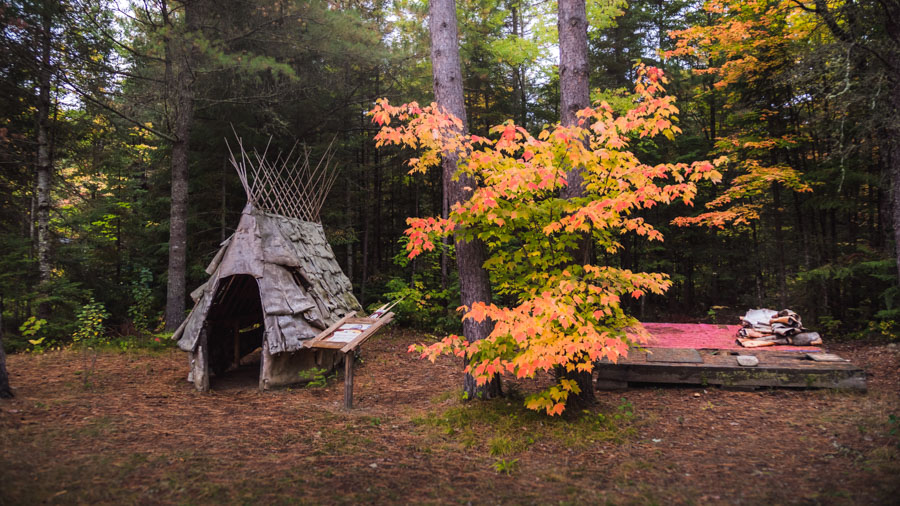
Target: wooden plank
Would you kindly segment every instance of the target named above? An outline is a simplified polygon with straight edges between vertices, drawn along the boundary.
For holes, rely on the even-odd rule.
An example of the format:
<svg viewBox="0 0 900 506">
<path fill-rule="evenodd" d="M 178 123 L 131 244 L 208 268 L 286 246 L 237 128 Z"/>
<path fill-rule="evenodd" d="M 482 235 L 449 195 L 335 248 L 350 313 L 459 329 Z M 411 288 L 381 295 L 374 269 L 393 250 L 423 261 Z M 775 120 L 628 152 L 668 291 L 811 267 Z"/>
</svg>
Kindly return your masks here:
<svg viewBox="0 0 900 506">
<path fill-rule="evenodd" d="M 314 347 L 313 345 L 326 338 L 332 334 L 337 328 L 351 318 L 354 318 L 354 315 L 348 314 L 333 324 L 325 330 L 320 333 L 312 339 L 306 342 L 306 347 Z"/>
<path fill-rule="evenodd" d="M 837 355 L 829 353 L 811 353 L 806 355 L 809 359 L 819 362 L 847 362 L 847 360 Z"/>
<path fill-rule="evenodd" d="M 394 315 L 394 312 L 389 312 L 377 320 L 375 320 L 371 327 L 368 328 L 352 341 L 346 344 L 340 351 L 344 353 L 347 353 L 355 349 L 382 327 L 391 321 Z"/>
<path fill-rule="evenodd" d="M 598 369 L 599 379 L 607 382 L 612 381 L 635 383 L 689 384 L 700 385 L 741 386 L 788 387 L 817 388 L 835 388 L 865 390 L 865 374 L 861 371 L 811 371 L 783 370 L 760 367 L 748 368 L 722 368 L 718 367 L 688 368 L 675 365 L 649 365 L 638 365 L 602 366 Z"/>
<path fill-rule="evenodd" d="M 596 390 L 620 390 L 628 388 L 628 383 L 624 381 L 620 381 L 603 379 L 598 379 L 596 383 Z"/>
<path fill-rule="evenodd" d="M 741 366 L 737 363 L 736 354 L 705 351 L 701 352 L 703 363 L 669 363 L 648 361 L 646 353 L 637 351 L 620 360 L 618 364 L 604 363 L 597 364 L 599 380 L 607 382 L 659 383 L 710 385 L 719 385 L 728 387 L 751 386 L 773 387 L 836 388 L 860 390 L 866 390 L 866 373 L 848 362 L 819 362 L 809 359 L 804 353 L 770 352 L 759 351 L 751 354 L 759 359 L 759 364 L 751 368 Z"/>
<path fill-rule="evenodd" d="M 345 343 L 341 342 L 330 342 L 326 340 L 322 340 L 312 344 L 307 344 L 307 348 L 324 349 L 330 349 L 339 350 L 343 347 Z"/>
<path fill-rule="evenodd" d="M 854 370 L 859 369 L 848 361 L 844 360 L 839 362 L 819 363 L 808 358 L 806 353 L 798 352 L 785 352 L 758 350 L 748 351 L 716 350 L 712 351 L 700 350 L 699 352 L 702 358 L 702 363 L 687 363 L 677 364 L 687 367 L 704 367 L 708 365 L 723 366 L 737 366 L 736 356 L 740 354 L 756 356 L 760 361 L 761 365 L 817 370 L 822 368 Z M 647 352 L 642 350 L 631 350 L 627 357 L 619 359 L 618 364 L 643 364 L 650 363 Z M 600 363 L 610 363 L 606 359 Z M 658 351 L 658 349 L 649 349 L 649 351 Z"/>
<path fill-rule="evenodd" d="M 306 347 L 311 348 L 316 348 L 337 349 L 344 353 L 354 350 L 384 326 L 392 320 L 394 313 L 390 312 L 380 318 L 376 319 L 355 317 L 342 319 L 339 323 L 331 326 L 328 330 L 324 331 L 311 340 L 307 342 Z M 350 342 L 336 341 L 330 341 L 329 338 L 345 324 L 357 324 L 368 325 L 368 328 L 364 330 Z"/>
<path fill-rule="evenodd" d="M 693 349 L 661 348 L 654 348 L 651 353 L 648 353 L 646 359 L 651 362 L 693 363 L 702 363 L 703 360 L 697 350 Z"/>
</svg>

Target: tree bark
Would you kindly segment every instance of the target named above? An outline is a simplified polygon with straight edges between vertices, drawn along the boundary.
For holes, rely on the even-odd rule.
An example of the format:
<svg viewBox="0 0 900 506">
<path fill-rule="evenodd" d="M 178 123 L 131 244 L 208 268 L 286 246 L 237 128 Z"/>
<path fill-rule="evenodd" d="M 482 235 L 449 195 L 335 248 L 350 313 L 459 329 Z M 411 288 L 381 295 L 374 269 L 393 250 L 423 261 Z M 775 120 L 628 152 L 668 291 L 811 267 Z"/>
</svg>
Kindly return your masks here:
<svg viewBox="0 0 900 506">
<path fill-rule="evenodd" d="M 585 6 L 585 0 L 558 0 L 558 23 L 560 60 L 559 64 L 560 84 L 560 118 L 562 126 L 572 126 L 577 124 L 578 119 L 576 113 L 590 105 L 589 86 L 589 74 L 587 32 L 587 22 Z M 583 196 L 583 179 L 581 167 L 574 167 L 567 174 L 568 185 L 563 192 L 564 199 Z"/>
<path fill-rule="evenodd" d="M 778 288 L 778 295 L 779 309 L 783 309 L 787 308 L 786 263 L 785 258 L 785 245 L 782 220 L 784 220 L 784 214 L 781 202 L 781 189 L 779 183 L 775 182 L 772 185 L 773 200 L 774 228 L 774 235 L 776 251 L 778 256 L 776 277 Z"/>
<path fill-rule="evenodd" d="M 468 129 L 464 100 L 459 54 L 455 0 L 431 0 L 430 5 L 429 25 L 431 37 L 431 51 L 435 99 L 438 105 L 446 112 L 457 116 L 463 124 L 461 135 Z M 476 302 L 490 303 L 491 298 L 489 277 L 484 268 L 484 246 L 479 240 L 463 241 L 458 234 L 455 243 L 461 290 L 461 303 L 469 308 Z M 458 156 L 456 152 L 443 152 L 442 167 L 443 187 L 447 202 L 451 208 L 456 202 L 464 202 L 470 198 L 476 183 L 471 177 L 463 175 L 454 180 L 457 170 Z M 471 375 L 466 374 L 464 381 L 464 390 L 468 399 L 479 398 L 485 399 L 499 396 L 501 392 L 499 376 L 479 387 Z M 467 340 L 472 342 L 486 338 L 492 330 L 494 324 L 488 320 L 478 322 L 468 319 L 463 322 L 463 331 Z"/>
<path fill-rule="evenodd" d="M 900 129 L 896 125 L 892 125 L 890 137 L 887 142 L 890 147 L 887 157 L 887 165 L 890 178 L 891 196 L 891 209 L 892 225 L 894 234 L 895 250 L 895 258 L 897 269 L 898 280 L 900 280 Z M 894 80 L 894 84 L 892 92 L 893 105 L 895 114 L 900 113 L 900 78 Z M 896 59 L 899 68 L 900 66 L 900 54 Z"/>
<path fill-rule="evenodd" d="M 40 39 L 40 67 L 38 77 L 37 126 L 37 152 L 35 172 L 36 181 L 37 227 L 37 256 L 39 275 L 39 293 L 42 299 L 49 295 L 49 284 L 51 277 L 49 215 L 51 203 L 52 164 L 49 135 L 50 92 L 52 71 L 50 65 L 52 17 L 48 11 L 42 15 L 42 23 Z M 43 300 L 38 307 L 38 318 L 47 319 L 50 314 L 50 304 Z"/>
<path fill-rule="evenodd" d="M 577 125 L 578 120 L 576 112 L 590 106 L 586 7 L 585 0 L 558 0 L 558 24 L 560 60 L 559 64 L 560 82 L 560 105 L 561 123 L 564 127 Z M 592 382 L 592 371 L 567 371 L 563 368 L 556 368 L 557 376 L 575 380 L 581 390 L 580 394 L 568 396 L 566 409 L 577 409 L 594 404 L 596 399 Z M 567 199 L 582 197 L 584 193 L 582 167 L 576 166 L 567 171 L 567 185 L 561 192 L 561 197 Z M 587 264 L 590 260 L 591 252 L 591 241 L 588 235 L 581 239 L 578 249 L 574 255 L 577 263 Z"/>
<path fill-rule="evenodd" d="M 193 121 L 193 102 L 194 98 L 193 81 L 194 51 L 188 35 L 195 29 L 196 2 L 184 2 L 184 31 L 167 40 L 166 45 L 167 64 L 171 64 L 171 77 L 172 103 L 174 111 L 174 139 L 171 156 L 171 195 L 167 297 L 165 319 L 165 329 L 174 332 L 185 318 L 186 296 L 186 265 L 189 156 L 189 144 Z"/>
<path fill-rule="evenodd" d="M 11 398 L 15 396 L 10 387 L 8 373 L 6 365 L 6 356 L 3 344 L 2 306 L 0 308 L 0 398 Z"/>
<path fill-rule="evenodd" d="M 891 85 L 891 100 L 893 107 L 893 114 L 887 116 L 892 119 L 886 129 L 888 133 L 887 143 L 889 147 L 886 164 L 890 178 L 891 196 L 891 214 L 895 248 L 895 257 L 898 280 L 900 280 L 900 124 L 898 124 L 897 116 L 900 112 L 900 2 L 893 0 L 883 4 L 887 14 L 885 26 L 887 34 L 893 43 L 892 48 L 886 58 L 888 62 L 888 81 Z"/>
<path fill-rule="evenodd" d="M 353 224 L 353 213 L 354 207 L 351 192 L 351 185 L 353 182 L 349 169 L 347 172 L 345 187 L 345 221 L 346 233 L 348 236 L 354 231 Z M 353 268 L 354 254 L 353 243 L 355 238 L 348 237 L 346 240 L 346 274 L 348 279 L 353 280 Z"/>
</svg>

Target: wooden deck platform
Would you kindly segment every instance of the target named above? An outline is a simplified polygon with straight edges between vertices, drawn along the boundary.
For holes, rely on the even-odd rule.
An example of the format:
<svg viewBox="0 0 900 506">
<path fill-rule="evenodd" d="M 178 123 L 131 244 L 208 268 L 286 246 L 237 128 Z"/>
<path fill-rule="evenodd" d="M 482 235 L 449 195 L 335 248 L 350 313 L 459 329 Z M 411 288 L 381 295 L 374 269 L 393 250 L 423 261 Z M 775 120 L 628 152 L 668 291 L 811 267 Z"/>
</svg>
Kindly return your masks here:
<svg viewBox="0 0 900 506">
<path fill-rule="evenodd" d="M 800 351 L 780 351 L 772 348 L 739 350 L 721 349 L 648 348 L 644 351 L 634 350 L 616 364 L 605 361 L 596 365 L 599 375 L 597 387 L 601 389 L 625 388 L 630 384 L 646 383 L 706 385 L 751 389 L 761 387 L 834 388 L 866 391 L 866 373 L 848 361 L 835 355 L 822 352 L 808 353 Z M 738 355 L 757 357 L 759 363 L 750 367 L 738 364 Z"/>
</svg>

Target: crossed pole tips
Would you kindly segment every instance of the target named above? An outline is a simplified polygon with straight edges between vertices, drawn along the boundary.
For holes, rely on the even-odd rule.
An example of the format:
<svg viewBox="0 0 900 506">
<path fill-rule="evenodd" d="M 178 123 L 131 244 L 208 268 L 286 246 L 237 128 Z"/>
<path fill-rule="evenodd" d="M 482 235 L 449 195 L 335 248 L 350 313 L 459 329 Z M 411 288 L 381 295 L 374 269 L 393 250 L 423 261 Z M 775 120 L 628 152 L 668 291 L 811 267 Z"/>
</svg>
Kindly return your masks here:
<svg viewBox="0 0 900 506">
<path fill-rule="evenodd" d="M 280 150 L 271 162 L 267 156 L 272 143 L 271 135 L 261 155 L 255 148 L 249 154 L 232 126 L 237 146 L 237 155 L 226 137 L 226 144 L 229 150 L 229 160 L 236 171 L 246 194 L 248 202 L 254 207 L 263 211 L 313 222 L 320 222 L 320 213 L 326 198 L 338 177 L 337 167 L 331 163 L 334 156 L 333 147 L 336 137 L 332 140 L 319 160 L 313 168 L 310 158 L 311 150 L 305 145 L 298 151 L 299 140 L 295 143 L 286 155 Z"/>
</svg>

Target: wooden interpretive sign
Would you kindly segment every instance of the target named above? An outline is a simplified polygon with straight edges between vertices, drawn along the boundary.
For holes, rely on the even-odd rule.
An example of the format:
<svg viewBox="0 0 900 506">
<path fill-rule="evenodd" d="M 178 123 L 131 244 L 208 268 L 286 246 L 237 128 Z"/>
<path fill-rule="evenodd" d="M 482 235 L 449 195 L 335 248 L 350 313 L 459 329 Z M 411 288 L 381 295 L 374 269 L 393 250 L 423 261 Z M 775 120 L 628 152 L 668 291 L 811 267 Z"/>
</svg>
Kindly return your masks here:
<svg viewBox="0 0 900 506">
<path fill-rule="evenodd" d="M 368 317 L 362 317 L 346 316 L 306 343 L 306 348 L 338 350 L 344 354 L 345 370 L 345 389 L 344 404 L 346 409 L 352 409 L 353 371 L 353 353 L 366 341 L 385 325 L 392 320 L 394 313 L 390 312 L 385 312 L 380 309 Z"/>
</svg>

